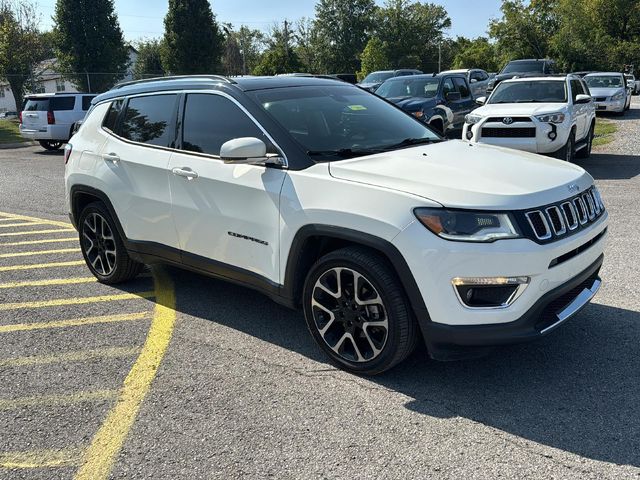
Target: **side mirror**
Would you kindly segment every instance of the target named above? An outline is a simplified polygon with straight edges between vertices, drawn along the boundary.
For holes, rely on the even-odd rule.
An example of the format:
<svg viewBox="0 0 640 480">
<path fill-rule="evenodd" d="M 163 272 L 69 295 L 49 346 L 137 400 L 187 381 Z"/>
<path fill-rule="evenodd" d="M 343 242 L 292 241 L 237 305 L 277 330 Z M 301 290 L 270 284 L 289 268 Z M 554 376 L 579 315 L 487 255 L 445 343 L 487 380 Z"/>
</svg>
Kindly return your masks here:
<svg viewBox="0 0 640 480">
<path fill-rule="evenodd" d="M 482 106 L 486 104 L 487 97 L 480 97 L 475 100 L 475 102 L 476 104 Z"/>
<path fill-rule="evenodd" d="M 588 95 L 582 94 L 578 94 L 580 95 L 577 95 L 574 103 L 577 104 L 587 104 L 591 103 L 592 99 L 592 97 Z"/>
<path fill-rule="evenodd" d="M 460 92 L 448 92 L 445 97 L 447 101 L 454 102 L 454 101 L 458 101 L 461 99 L 461 95 Z"/>
<path fill-rule="evenodd" d="M 282 159 L 279 156 L 267 155 L 266 151 L 267 149 L 266 144 L 260 139 L 252 137 L 243 137 L 230 140 L 226 142 L 221 146 L 220 153 L 220 157 L 225 163 L 244 164 L 272 164 L 283 165 Z"/>
</svg>

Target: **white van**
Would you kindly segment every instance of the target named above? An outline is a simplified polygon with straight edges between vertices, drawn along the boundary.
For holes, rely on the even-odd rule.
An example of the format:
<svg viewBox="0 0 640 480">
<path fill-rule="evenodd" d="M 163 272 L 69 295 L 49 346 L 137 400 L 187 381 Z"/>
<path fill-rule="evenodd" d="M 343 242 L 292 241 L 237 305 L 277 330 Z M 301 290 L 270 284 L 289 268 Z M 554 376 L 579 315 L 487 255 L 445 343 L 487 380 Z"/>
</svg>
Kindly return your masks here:
<svg viewBox="0 0 640 480">
<path fill-rule="evenodd" d="M 74 124 L 83 119 L 90 107 L 91 101 L 96 95 L 77 93 L 45 94 L 30 95 L 25 98 L 23 110 L 20 114 L 20 131 L 22 136 L 29 139 L 38 141 L 46 150 L 57 150 L 72 136 Z"/>
</svg>

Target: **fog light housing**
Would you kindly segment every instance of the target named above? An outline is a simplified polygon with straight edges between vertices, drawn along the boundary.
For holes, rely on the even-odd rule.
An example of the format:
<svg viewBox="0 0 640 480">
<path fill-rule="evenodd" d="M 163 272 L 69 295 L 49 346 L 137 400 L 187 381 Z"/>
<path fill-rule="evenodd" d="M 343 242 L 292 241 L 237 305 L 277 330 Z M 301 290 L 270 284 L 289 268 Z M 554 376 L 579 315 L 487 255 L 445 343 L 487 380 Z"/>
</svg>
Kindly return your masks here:
<svg viewBox="0 0 640 480">
<path fill-rule="evenodd" d="M 557 133 L 554 131 L 552 131 L 548 133 L 548 137 L 552 140 L 555 140 L 557 137 Z"/>
<path fill-rule="evenodd" d="M 473 137 L 473 133 L 471 129 L 469 128 L 468 132 L 467 130 L 466 136 L 467 140 L 471 140 Z"/>
<path fill-rule="evenodd" d="M 530 282 L 530 277 L 478 277 L 476 278 L 454 278 L 452 282 L 454 289 L 459 300 L 465 307 L 475 309 L 495 309 L 506 308 L 513 304 L 522 294 Z"/>
</svg>

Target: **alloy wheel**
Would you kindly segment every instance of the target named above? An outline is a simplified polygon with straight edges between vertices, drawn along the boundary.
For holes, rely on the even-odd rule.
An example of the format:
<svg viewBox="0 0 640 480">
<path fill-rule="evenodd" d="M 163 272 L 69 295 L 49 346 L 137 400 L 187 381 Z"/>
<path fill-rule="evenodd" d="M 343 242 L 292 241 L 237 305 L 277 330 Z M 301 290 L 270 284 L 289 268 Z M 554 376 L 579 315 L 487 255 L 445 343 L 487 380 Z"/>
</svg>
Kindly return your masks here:
<svg viewBox="0 0 640 480">
<path fill-rule="evenodd" d="M 85 219 L 82 228 L 83 248 L 86 256 L 91 266 L 99 275 L 108 276 L 115 270 L 117 253 L 116 241 L 113 233 L 106 219 L 98 213 L 90 213 Z"/>
<path fill-rule="evenodd" d="M 382 352 L 387 342 L 389 331 L 387 311 L 377 290 L 365 276 L 349 268 L 337 267 L 326 271 L 318 279 L 313 288 L 311 304 L 315 325 L 319 334 L 332 351 L 341 358 L 350 362 L 363 363 L 377 358 Z"/>
</svg>

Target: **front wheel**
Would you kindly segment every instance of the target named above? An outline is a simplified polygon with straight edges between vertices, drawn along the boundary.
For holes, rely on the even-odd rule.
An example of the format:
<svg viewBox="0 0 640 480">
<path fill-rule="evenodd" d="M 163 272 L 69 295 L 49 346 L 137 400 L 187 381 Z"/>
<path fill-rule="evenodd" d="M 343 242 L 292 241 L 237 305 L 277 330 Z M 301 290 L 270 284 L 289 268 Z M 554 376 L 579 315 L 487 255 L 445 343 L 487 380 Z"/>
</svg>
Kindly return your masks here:
<svg viewBox="0 0 640 480">
<path fill-rule="evenodd" d="M 568 162 L 572 162 L 574 158 L 575 154 L 575 133 L 572 131 L 564 147 L 558 150 L 555 155 L 558 159 L 567 161 Z"/>
<path fill-rule="evenodd" d="M 595 135 L 595 127 L 596 126 L 592 125 L 588 134 L 586 147 L 576 152 L 576 157 L 581 158 L 590 158 L 593 144 L 593 140 Z"/>
<path fill-rule="evenodd" d="M 62 147 L 63 143 L 62 141 L 39 141 L 40 145 L 44 148 L 49 151 L 54 151 L 58 150 Z"/>
<path fill-rule="evenodd" d="M 102 203 L 94 202 L 85 207 L 80 215 L 78 225 L 80 237 L 81 250 L 86 263 L 91 272 L 101 283 L 110 284 L 121 283 L 135 278 L 142 271 L 143 265 L 131 259 L 126 250 L 111 215 Z"/>
<path fill-rule="evenodd" d="M 372 375 L 382 373 L 404 360 L 414 349 L 418 340 L 418 329 L 408 301 L 399 280 L 385 258 L 375 252 L 359 247 L 348 247 L 325 255 L 313 266 L 305 282 L 303 296 L 305 318 L 308 327 L 316 342 L 334 364 L 353 373 Z"/>
</svg>

